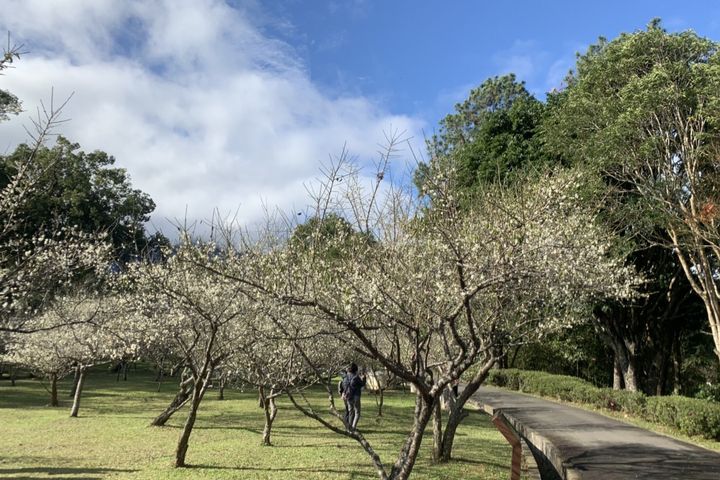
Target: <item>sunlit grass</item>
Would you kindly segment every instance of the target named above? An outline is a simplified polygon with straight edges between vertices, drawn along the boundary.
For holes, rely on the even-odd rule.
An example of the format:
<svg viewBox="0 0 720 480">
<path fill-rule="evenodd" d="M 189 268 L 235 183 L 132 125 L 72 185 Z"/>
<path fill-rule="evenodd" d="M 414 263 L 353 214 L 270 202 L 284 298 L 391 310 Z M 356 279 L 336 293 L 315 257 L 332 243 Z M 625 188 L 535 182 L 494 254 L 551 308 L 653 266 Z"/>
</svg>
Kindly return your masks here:
<svg viewBox="0 0 720 480">
<path fill-rule="evenodd" d="M 21 380 L 12 388 L 7 380 L 0 383 L 0 478 L 29 479 L 33 478 L 102 479 L 106 478 L 149 479 L 231 478 L 264 479 L 368 479 L 377 478 L 367 456 L 356 443 L 335 434 L 297 412 L 287 401 L 282 400 L 273 432 L 273 447 L 260 447 L 263 416 L 253 392 L 226 391 L 226 400 L 218 401 L 216 392 L 210 390 L 201 407 L 198 421 L 192 435 L 187 460 L 193 467 L 185 469 L 171 468 L 175 446 L 186 411 L 181 411 L 162 428 L 148 426 L 149 421 L 168 404 L 174 393 L 176 382 L 166 382 L 159 393 L 151 375 L 143 372 L 132 373 L 128 382 L 116 382 L 114 375 L 96 370 L 89 375 L 79 418 L 69 418 L 68 382 L 61 384 L 61 407 L 48 408 L 48 395 L 38 380 Z M 420 479 L 506 479 L 509 473 L 510 448 L 483 414 L 473 413 L 464 422 L 456 437 L 455 460 L 448 464 L 432 465 L 429 460 L 431 437 L 428 431 L 413 477 Z M 373 394 L 365 395 L 361 428 L 387 464 L 392 462 L 411 424 L 413 401 L 409 394 L 392 392 L 386 396 L 383 418 L 377 418 Z M 313 392 L 308 397 L 318 406 L 324 405 L 321 393 Z"/>
</svg>

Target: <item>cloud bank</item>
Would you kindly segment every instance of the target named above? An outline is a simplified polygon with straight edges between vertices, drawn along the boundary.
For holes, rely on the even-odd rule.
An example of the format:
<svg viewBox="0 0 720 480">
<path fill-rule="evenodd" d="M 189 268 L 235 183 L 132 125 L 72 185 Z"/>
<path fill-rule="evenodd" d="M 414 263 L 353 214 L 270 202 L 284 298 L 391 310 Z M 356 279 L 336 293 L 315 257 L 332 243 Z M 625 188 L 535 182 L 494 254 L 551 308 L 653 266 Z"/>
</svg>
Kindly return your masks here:
<svg viewBox="0 0 720 480">
<path fill-rule="evenodd" d="M 113 0 L 5 0 L 4 11 L 13 13 L 0 20 L 0 29 L 7 30 L 30 51 L 0 81 L 0 87 L 15 93 L 30 112 L 55 89 L 55 99 L 75 93 L 64 114 L 71 119 L 59 132 L 88 150 L 101 149 L 115 156 L 118 165 L 127 169 L 135 186 L 150 194 L 158 205 L 152 223 L 168 232 L 168 220 L 208 218 L 215 207 L 223 214 L 237 211 L 239 221 L 247 224 L 262 217 L 262 205 L 303 206 L 307 202 L 304 184 L 317 175 L 319 163 L 348 143 L 351 152 L 370 161 L 385 129 L 405 130 L 419 140 L 420 120 L 388 112 L 369 98 L 358 96 L 329 96 L 315 86 L 291 46 L 264 35 L 250 9 L 214 0 L 117 1 Z M 27 116 L 0 124 L 0 151 L 7 152 L 26 139 L 22 124 L 28 124 Z"/>
</svg>

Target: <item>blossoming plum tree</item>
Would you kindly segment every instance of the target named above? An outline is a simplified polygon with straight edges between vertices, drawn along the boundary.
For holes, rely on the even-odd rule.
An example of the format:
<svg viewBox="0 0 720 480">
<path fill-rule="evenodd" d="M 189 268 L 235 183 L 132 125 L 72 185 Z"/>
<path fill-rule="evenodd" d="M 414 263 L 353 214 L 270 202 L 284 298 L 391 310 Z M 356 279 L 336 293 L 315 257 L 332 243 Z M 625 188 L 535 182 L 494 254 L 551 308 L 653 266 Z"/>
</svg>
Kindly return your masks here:
<svg viewBox="0 0 720 480">
<path fill-rule="evenodd" d="M 233 277 L 237 283 L 298 312 L 311 316 L 325 329 L 334 328 L 346 350 L 378 363 L 416 390 L 416 405 L 413 425 L 393 465 L 387 467 L 360 431 L 347 431 L 311 408 L 294 405 L 332 430 L 356 440 L 367 451 L 381 479 L 406 479 L 412 471 L 426 428 L 448 386 L 475 365 L 480 365 L 450 414 L 444 435 L 436 435 L 436 458 L 449 457 L 464 403 L 478 388 L 497 359 L 497 346 L 510 341 L 520 342 L 572 323 L 587 299 L 597 296 L 630 297 L 637 279 L 619 260 L 610 255 L 614 237 L 595 222 L 592 209 L 581 206 L 574 194 L 579 179 L 571 173 L 558 172 L 542 177 L 517 191 L 495 190 L 484 192 L 470 211 L 461 210 L 452 187 L 453 171 L 441 170 L 427 173 L 427 198 L 419 198 L 400 183 L 392 184 L 388 164 L 398 152 L 397 142 L 392 137 L 373 174 L 366 177 L 345 153 L 325 168 L 325 180 L 317 191 L 312 218 L 324 219 L 333 214 L 345 218 L 353 230 L 339 229 L 329 236 L 319 221 L 308 242 L 277 242 L 244 252 L 245 264 Z M 393 341 L 378 341 L 378 335 L 400 340 L 400 349 L 391 348 Z M 336 413 L 330 391 L 330 412 Z"/>
</svg>

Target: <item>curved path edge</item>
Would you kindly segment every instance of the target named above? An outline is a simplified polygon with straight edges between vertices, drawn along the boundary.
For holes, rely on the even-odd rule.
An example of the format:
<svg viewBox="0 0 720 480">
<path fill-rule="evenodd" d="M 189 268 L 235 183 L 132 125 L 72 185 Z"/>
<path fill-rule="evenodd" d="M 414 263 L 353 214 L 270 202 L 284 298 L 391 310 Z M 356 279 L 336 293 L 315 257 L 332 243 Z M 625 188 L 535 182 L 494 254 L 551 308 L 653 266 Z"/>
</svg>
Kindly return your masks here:
<svg viewBox="0 0 720 480">
<path fill-rule="evenodd" d="M 499 409 L 530 447 L 536 449 L 555 467 L 556 477 L 566 480 L 684 479 L 693 480 L 720 480 L 720 453 L 715 452 L 606 417 L 597 413 L 516 392 L 490 387 L 481 387 L 471 400 L 490 414 Z M 543 478 L 553 478 L 551 473 L 543 472 L 542 461 L 537 462 Z"/>
</svg>

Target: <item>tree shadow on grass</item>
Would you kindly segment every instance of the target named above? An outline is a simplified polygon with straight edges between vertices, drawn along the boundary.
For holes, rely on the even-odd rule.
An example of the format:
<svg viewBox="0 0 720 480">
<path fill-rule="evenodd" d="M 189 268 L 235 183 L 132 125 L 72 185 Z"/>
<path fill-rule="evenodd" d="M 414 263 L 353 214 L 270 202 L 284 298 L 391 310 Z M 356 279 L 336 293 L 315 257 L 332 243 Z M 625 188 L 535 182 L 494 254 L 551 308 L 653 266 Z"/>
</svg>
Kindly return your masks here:
<svg viewBox="0 0 720 480">
<path fill-rule="evenodd" d="M 301 467 L 293 468 L 289 467 L 273 468 L 265 468 L 249 466 L 241 466 L 235 467 L 208 465 L 190 465 L 189 468 L 196 469 L 221 470 L 230 470 L 240 472 L 269 472 L 308 473 L 351 475 L 351 478 L 363 479 L 368 478 L 377 478 L 377 475 L 350 470 L 344 470 L 328 468 L 321 468 Z M 367 468 L 367 466 L 349 465 L 352 468 Z M 297 475 L 292 478 L 303 478 Z"/>
<path fill-rule="evenodd" d="M 311 443 L 295 444 L 291 444 L 275 443 L 274 441 L 272 448 L 286 448 L 290 449 L 309 448 L 313 449 L 318 448 L 327 448 L 334 447 L 340 449 L 356 449 L 358 448 L 357 444 L 348 444 L 348 445 L 328 443 L 316 443 L 318 442 Z"/>
<path fill-rule="evenodd" d="M 204 426 L 195 426 L 193 430 L 234 430 L 243 431 L 254 434 L 260 435 L 262 432 L 262 430 L 254 428 L 238 426 L 223 426 L 208 425 Z M 180 426 L 175 428 L 181 428 Z"/>
<path fill-rule="evenodd" d="M 120 473 L 132 473 L 138 471 L 133 469 L 100 468 L 86 467 L 7 467 L 0 467 L 0 478 L 12 478 L 16 480 L 35 478 L 37 477 L 25 475 L 40 474 L 44 474 L 50 476 L 54 479 L 59 480 L 65 479 L 72 480 L 101 480 L 108 475 L 114 475 Z"/>
<path fill-rule="evenodd" d="M 475 460 L 462 457 L 453 457 L 451 461 L 452 462 L 467 464 L 489 466 L 493 466 L 498 468 L 507 469 L 511 464 L 511 458 L 508 454 L 506 462 L 500 461 L 495 462 L 487 460 Z M 502 456 L 497 457 L 501 460 Z"/>
</svg>

